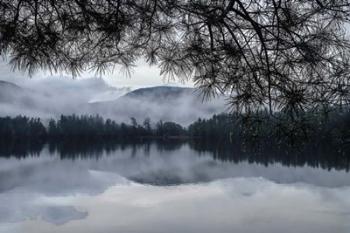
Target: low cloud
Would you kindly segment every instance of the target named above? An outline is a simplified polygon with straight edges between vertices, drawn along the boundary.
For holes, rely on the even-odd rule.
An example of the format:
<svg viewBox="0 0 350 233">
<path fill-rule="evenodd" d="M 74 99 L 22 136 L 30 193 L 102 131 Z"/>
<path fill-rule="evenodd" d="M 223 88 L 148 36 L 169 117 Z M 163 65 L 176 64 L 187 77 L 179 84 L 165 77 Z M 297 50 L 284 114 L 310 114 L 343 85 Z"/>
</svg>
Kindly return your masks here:
<svg viewBox="0 0 350 233">
<path fill-rule="evenodd" d="M 182 124 L 187 125 L 194 121 L 199 117 L 204 118 L 211 117 L 213 114 L 225 111 L 225 102 L 224 98 L 219 98 L 204 102 L 203 103 L 199 92 L 195 92 L 193 88 L 179 88 L 180 93 L 168 98 L 164 98 L 164 91 L 160 94 L 154 93 L 155 98 L 150 98 L 141 96 L 127 97 L 122 97 L 127 93 L 134 89 L 130 87 L 122 87 L 118 88 L 110 86 L 102 78 L 73 79 L 69 77 L 52 77 L 48 78 L 25 79 L 21 78 L 6 79 L 0 83 L 0 90 L 2 94 L 0 97 L 0 116 L 7 116 L 24 115 L 46 119 L 59 117 L 60 115 L 77 114 L 81 115 L 90 114 L 94 115 L 98 114 L 106 118 L 110 118 L 119 122 L 129 122 L 131 116 L 141 122 L 148 117 L 154 122 L 161 120 L 166 121 L 174 121 Z M 152 95 L 153 90 L 152 88 L 148 90 Z M 162 86 L 167 92 L 166 86 Z"/>
</svg>

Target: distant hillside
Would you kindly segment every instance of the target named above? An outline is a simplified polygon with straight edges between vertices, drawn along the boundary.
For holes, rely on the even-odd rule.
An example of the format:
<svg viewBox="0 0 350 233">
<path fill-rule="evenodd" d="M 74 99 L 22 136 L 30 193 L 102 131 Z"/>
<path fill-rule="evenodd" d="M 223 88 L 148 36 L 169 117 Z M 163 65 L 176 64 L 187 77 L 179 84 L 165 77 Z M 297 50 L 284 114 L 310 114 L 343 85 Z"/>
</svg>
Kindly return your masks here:
<svg viewBox="0 0 350 233">
<path fill-rule="evenodd" d="M 139 98 L 150 100 L 157 100 L 155 101 L 164 100 L 172 100 L 183 97 L 183 96 L 188 95 L 195 95 L 195 89 L 193 88 L 187 88 L 168 86 L 156 86 L 158 87 L 143 88 L 137 89 L 128 93 L 122 97 L 125 98 L 135 98 L 141 99 Z"/>
<path fill-rule="evenodd" d="M 0 102 L 12 102 L 14 98 L 16 98 L 19 96 L 23 95 L 24 89 L 12 83 L 0 80 Z"/>
<path fill-rule="evenodd" d="M 20 87 L 15 84 L 11 83 L 6 81 L 0 80 L 0 88 L 10 88 L 17 89 L 21 89 Z"/>
<path fill-rule="evenodd" d="M 60 116 L 62 114 L 90 114 L 90 108 L 83 108 L 90 102 L 95 102 L 116 99 L 127 92 L 127 89 L 120 90 L 110 86 L 101 79 L 88 79 L 74 80 L 67 78 L 46 78 L 48 79 L 20 80 L 13 80 L 17 82 L 16 84 L 6 81 L 0 81 L 0 116 L 7 116 L 24 115 L 36 117 L 46 118 L 46 119 Z"/>
<path fill-rule="evenodd" d="M 46 113 L 44 113 L 48 106 L 44 104 L 46 100 L 47 96 L 43 93 L 31 90 L 27 88 L 21 87 L 13 83 L 0 80 L 0 116 L 7 116 L 24 115 L 38 117 L 48 117 L 47 111 Z"/>
<path fill-rule="evenodd" d="M 223 97 L 211 100 L 208 102 L 203 102 L 199 92 L 192 88 L 162 86 L 136 89 L 132 91 L 128 88 L 115 88 L 108 85 L 101 79 L 83 80 L 70 84 L 67 80 L 48 82 L 51 80 L 36 81 L 30 86 L 14 84 L 10 82 L 0 81 L 0 116 L 6 116 L 25 115 L 35 117 L 39 117 L 47 119 L 60 116 L 62 114 L 98 114 L 106 118 L 110 118 L 118 121 L 129 122 L 131 117 L 135 117 L 140 124 L 145 118 L 149 118 L 154 122 L 161 120 L 166 121 L 173 121 L 181 124 L 186 125 L 200 118 L 208 118 L 215 114 L 225 111 L 225 101 Z"/>
<path fill-rule="evenodd" d="M 138 120 L 143 120 L 148 117 L 155 121 L 162 120 L 168 120 L 177 122 L 183 124 L 188 124 L 200 117 L 203 118 L 209 117 L 216 113 L 220 113 L 225 111 L 225 101 L 223 97 L 212 100 L 204 103 L 198 91 L 197 93 L 194 88 L 171 87 L 165 86 L 157 86 L 159 87 L 142 88 L 132 91 L 117 99 L 118 100 L 95 103 L 91 104 L 90 108 L 92 112 L 99 113 L 104 112 L 109 118 L 117 117 L 124 121 L 128 121 L 132 116 Z"/>
</svg>

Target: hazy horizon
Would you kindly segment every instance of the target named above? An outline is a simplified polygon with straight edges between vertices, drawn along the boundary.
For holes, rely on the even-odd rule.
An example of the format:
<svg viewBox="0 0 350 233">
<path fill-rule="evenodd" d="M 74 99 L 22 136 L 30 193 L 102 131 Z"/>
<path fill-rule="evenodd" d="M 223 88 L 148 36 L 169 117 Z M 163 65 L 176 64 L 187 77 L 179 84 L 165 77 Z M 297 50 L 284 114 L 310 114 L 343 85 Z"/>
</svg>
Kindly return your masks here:
<svg viewBox="0 0 350 233">
<path fill-rule="evenodd" d="M 126 94 L 137 89 L 161 86 L 192 87 L 191 83 L 171 82 L 167 82 L 158 75 L 156 67 L 150 67 L 145 64 L 136 69 L 130 78 L 117 71 L 108 74 L 102 77 L 97 77 L 90 73 L 85 73 L 78 77 L 74 77 L 64 74 L 50 74 L 49 72 L 37 71 L 31 78 L 28 74 L 17 71 L 13 71 L 9 65 L 2 61 L 0 64 L 0 80 L 14 84 L 23 89 L 19 90 L 6 90 L 7 88 L 2 87 L 3 96 L 0 99 L 0 116 L 7 116 L 24 115 L 32 117 L 39 117 L 45 119 L 56 118 L 62 114 L 64 115 L 77 114 L 81 115 L 90 114 L 98 114 L 105 118 L 109 118 L 121 122 L 129 122 L 131 117 L 136 118 L 140 123 L 147 118 L 151 118 L 153 122 L 161 120 L 166 121 L 173 121 L 185 125 L 187 125 L 199 118 L 210 118 L 213 114 L 225 111 L 225 104 L 222 98 L 209 100 L 203 103 L 199 92 L 187 93 L 182 93 L 172 99 L 165 100 L 161 97 L 166 93 L 153 93 L 160 96 L 155 101 L 141 97 L 120 101 L 119 99 Z"/>
<path fill-rule="evenodd" d="M 82 73 L 76 77 L 74 77 L 69 73 L 65 72 L 51 73 L 50 71 L 40 70 L 36 71 L 32 76 L 25 72 L 17 70 L 13 70 L 12 66 L 8 62 L 8 60 L 0 59 L 0 80 L 12 82 L 16 84 L 20 82 L 25 84 L 33 82 L 38 82 L 38 80 L 43 80 L 50 79 L 50 81 L 56 80 L 64 82 L 69 82 L 74 83 L 78 80 L 88 79 L 101 78 L 110 86 L 119 88 L 124 87 L 138 88 L 167 85 L 185 87 L 194 87 L 193 82 L 189 81 L 171 80 L 161 76 L 159 68 L 155 66 L 151 66 L 140 60 L 135 67 L 131 70 L 130 74 L 123 73 L 123 71 L 117 68 L 113 71 L 107 71 L 104 75 L 99 75 L 92 71 L 87 71 Z"/>
</svg>

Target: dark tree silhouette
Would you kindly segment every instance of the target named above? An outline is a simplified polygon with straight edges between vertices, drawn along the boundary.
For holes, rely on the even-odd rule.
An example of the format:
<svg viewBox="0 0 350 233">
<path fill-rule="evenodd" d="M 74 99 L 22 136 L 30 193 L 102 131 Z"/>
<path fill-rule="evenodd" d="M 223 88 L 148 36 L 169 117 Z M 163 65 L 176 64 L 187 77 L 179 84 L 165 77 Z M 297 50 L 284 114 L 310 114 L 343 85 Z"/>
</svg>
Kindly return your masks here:
<svg viewBox="0 0 350 233">
<path fill-rule="evenodd" d="M 183 127 L 177 123 L 160 121 L 155 124 L 151 124 L 151 119 L 146 119 L 144 125 L 139 125 L 134 118 L 130 124 L 118 123 L 110 119 L 104 120 L 101 116 L 75 115 L 61 116 L 57 119 L 51 119 L 46 125 L 38 118 L 29 118 L 24 116 L 10 117 L 0 117 L 0 157 L 2 146 L 4 152 L 8 146 L 15 147 L 17 143 L 20 155 L 25 147 L 32 148 L 34 153 L 48 141 L 53 148 L 60 145 L 91 149 L 95 145 L 113 145 L 113 143 L 127 143 L 150 142 L 154 140 L 167 141 L 190 141 L 196 143 L 212 145 L 230 145 L 263 153 L 273 151 L 284 154 L 296 151 L 305 153 L 311 149 L 315 149 L 332 154 L 341 154 L 348 159 L 350 154 L 350 111 L 335 111 L 331 113 L 330 120 L 325 122 L 322 113 L 306 112 L 300 115 L 302 120 L 299 124 L 290 124 L 288 120 L 282 122 L 265 112 L 257 112 L 251 117 L 247 118 L 245 114 L 223 114 L 215 115 L 209 119 L 199 119 L 187 127 Z M 289 119 L 287 113 L 275 113 L 282 119 Z M 251 127 L 246 127 L 247 123 Z"/>
<path fill-rule="evenodd" d="M 198 152 L 209 152 L 217 159 L 235 162 L 246 161 L 268 165 L 278 162 L 288 166 L 313 166 L 327 168 L 345 169 L 349 172 L 350 166 L 350 112 L 333 111 L 330 122 L 322 123 L 323 116 L 312 113 L 305 113 L 303 117 L 308 118 L 302 129 L 294 128 L 287 130 L 281 130 L 285 125 L 279 126 L 280 122 L 269 121 L 261 116 L 247 119 L 251 121 L 256 118 L 258 122 L 249 122 L 255 126 L 248 128 L 242 126 L 242 116 L 234 116 L 227 114 L 214 115 L 211 119 L 199 119 L 186 128 L 172 122 L 165 122 L 159 121 L 156 125 L 150 124 L 151 120 L 146 118 L 144 126 L 133 124 L 119 124 L 109 119 L 104 120 L 99 116 L 80 116 L 72 115 L 50 120 L 45 127 L 39 118 L 30 118 L 22 116 L 12 117 L 0 117 L 0 157 L 9 157 L 39 156 L 46 143 L 49 145 L 50 153 L 58 152 L 62 158 L 71 159 L 90 156 L 96 157 L 105 156 L 105 153 L 115 156 L 115 150 L 131 146 L 135 150 L 143 146 L 147 154 L 151 143 L 155 143 L 159 151 L 178 149 L 183 143 L 187 143 Z M 285 133 L 290 132 L 296 135 L 297 141 L 292 145 L 284 138 L 279 137 L 280 132 Z M 256 114 L 272 117 L 265 112 Z M 307 137 L 300 137 L 299 134 L 307 134 Z M 208 153 L 203 154 L 208 157 Z"/>
<path fill-rule="evenodd" d="M 198 0 L 191 1 L 175 0 L 100 0 L 0 0 L 0 53 L 8 55 L 15 67 L 32 72 L 39 68 L 47 68 L 53 70 L 68 70 L 75 74 L 89 68 L 101 71 L 117 63 L 130 68 L 138 58 L 143 57 L 151 64 L 159 64 L 162 74 L 186 78 L 192 78 L 208 97 L 219 92 L 231 95 L 230 103 L 240 111 L 248 111 L 267 107 L 271 113 L 275 110 L 284 110 L 292 112 L 328 105 L 343 105 L 349 103 L 349 42 L 346 37 L 346 24 L 349 20 L 350 4 L 349 0 L 317 0 L 311 1 L 289 0 Z"/>
</svg>

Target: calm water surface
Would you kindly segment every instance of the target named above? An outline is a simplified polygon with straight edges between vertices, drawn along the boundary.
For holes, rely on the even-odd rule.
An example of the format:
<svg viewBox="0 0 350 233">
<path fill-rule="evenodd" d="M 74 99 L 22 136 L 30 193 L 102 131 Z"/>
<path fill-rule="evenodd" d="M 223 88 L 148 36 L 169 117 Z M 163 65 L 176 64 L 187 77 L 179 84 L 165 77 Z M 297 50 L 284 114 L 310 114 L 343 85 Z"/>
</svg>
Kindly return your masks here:
<svg viewBox="0 0 350 233">
<path fill-rule="evenodd" d="M 81 153 L 69 151 L 59 151 L 46 146 L 36 154 L 28 154 L 21 156 L 0 156 L 0 233 L 91 233 L 95 232 L 140 233 L 177 233 L 181 232 L 220 233 L 331 233 L 350 233 L 350 175 L 347 171 L 348 165 L 333 167 L 325 162 L 313 163 L 287 163 L 269 158 L 239 158 L 239 154 L 230 160 L 221 160 L 219 156 L 211 151 L 200 151 L 185 143 L 170 147 L 152 143 L 152 144 L 122 146 Z"/>
</svg>

